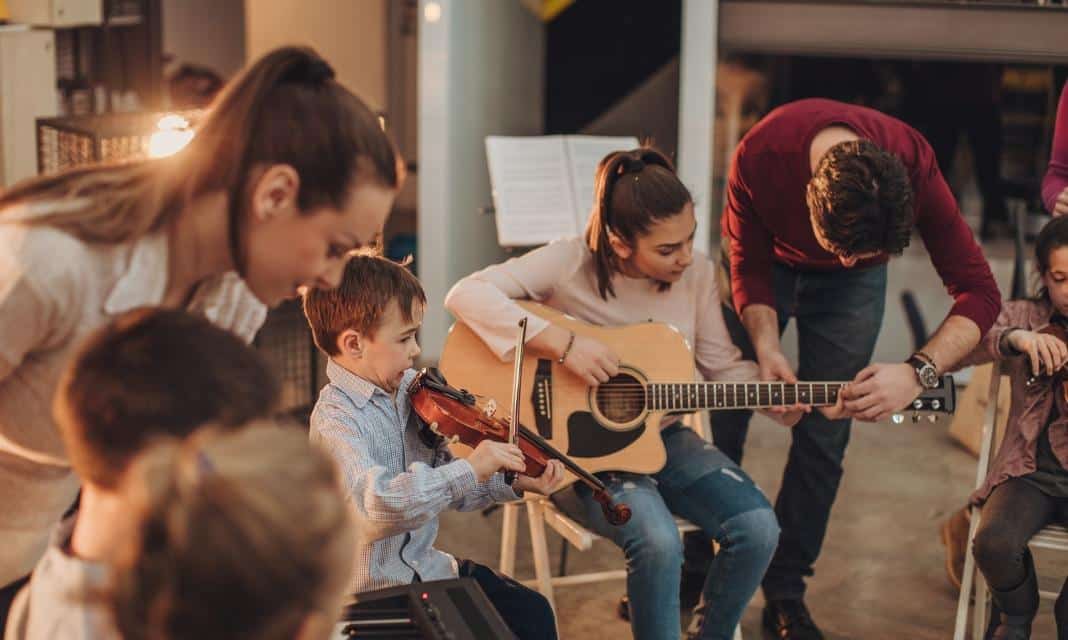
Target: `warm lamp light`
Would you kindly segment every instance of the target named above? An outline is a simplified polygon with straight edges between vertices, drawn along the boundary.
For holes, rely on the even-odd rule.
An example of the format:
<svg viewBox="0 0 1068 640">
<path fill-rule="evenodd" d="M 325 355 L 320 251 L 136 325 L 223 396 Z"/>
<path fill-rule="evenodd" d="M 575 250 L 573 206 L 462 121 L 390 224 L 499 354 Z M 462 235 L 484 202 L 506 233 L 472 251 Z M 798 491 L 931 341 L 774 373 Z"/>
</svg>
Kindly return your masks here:
<svg viewBox="0 0 1068 640">
<path fill-rule="evenodd" d="M 148 156 L 154 158 L 161 158 L 175 154 L 187 145 L 194 135 L 188 120 L 178 114 L 169 114 L 160 118 L 157 124 L 157 131 L 151 134 L 148 145 Z"/>
</svg>

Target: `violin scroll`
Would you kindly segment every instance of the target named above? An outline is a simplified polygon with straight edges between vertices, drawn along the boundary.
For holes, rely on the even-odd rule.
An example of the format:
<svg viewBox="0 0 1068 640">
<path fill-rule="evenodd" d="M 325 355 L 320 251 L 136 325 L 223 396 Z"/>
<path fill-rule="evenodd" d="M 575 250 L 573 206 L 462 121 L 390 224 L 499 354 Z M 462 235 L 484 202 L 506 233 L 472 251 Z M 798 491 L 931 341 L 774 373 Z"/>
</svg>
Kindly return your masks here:
<svg viewBox="0 0 1068 640">
<path fill-rule="evenodd" d="M 619 526 L 628 522 L 632 514 L 630 507 L 624 503 L 614 503 L 606 490 L 598 490 L 594 492 L 594 497 L 600 504 L 603 513 L 607 521 L 614 526 Z"/>
<path fill-rule="evenodd" d="M 628 505 L 623 503 L 619 503 L 610 508 L 604 506 L 607 521 L 614 526 L 619 526 L 625 524 L 630 520 L 632 513 Z"/>
</svg>

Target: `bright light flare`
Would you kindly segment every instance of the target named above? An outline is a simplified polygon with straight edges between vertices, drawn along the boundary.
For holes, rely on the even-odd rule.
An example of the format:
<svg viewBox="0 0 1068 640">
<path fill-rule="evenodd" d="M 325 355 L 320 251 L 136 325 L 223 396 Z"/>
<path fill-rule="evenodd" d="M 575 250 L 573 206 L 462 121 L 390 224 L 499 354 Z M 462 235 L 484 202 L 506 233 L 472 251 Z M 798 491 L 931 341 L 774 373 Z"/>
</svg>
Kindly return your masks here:
<svg viewBox="0 0 1068 640">
<path fill-rule="evenodd" d="M 172 155 L 184 148 L 194 136 L 194 132 L 190 127 L 189 121 L 179 115 L 169 114 L 160 118 L 157 124 L 157 130 L 150 136 L 148 148 L 148 156 L 154 158 L 160 158 Z"/>
</svg>

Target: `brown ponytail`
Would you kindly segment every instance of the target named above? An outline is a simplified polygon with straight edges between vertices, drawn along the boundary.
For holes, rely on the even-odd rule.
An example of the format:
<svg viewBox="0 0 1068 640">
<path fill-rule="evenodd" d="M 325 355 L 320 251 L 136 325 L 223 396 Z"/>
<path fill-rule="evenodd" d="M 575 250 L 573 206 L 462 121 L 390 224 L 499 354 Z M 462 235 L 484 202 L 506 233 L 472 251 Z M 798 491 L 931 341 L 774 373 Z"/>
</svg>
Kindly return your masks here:
<svg viewBox="0 0 1068 640">
<path fill-rule="evenodd" d="M 232 246 L 240 230 L 245 188 L 250 172 L 258 165 L 289 164 L 301 176 L 298 205 L 304 213 L 327 204 L 340 209 L 357 181 L 372 181 L 390 188 L 399 187 L 403 170 L 392 142 L 382 130 L 374 113 L 336 80 L 330 66 L 310 48 L 284 47 L 270 52 L 243 71 L 224 88 L 197 127 L 197 134 L 183 150 L 171 157 L 85 167 L 20 183 L 0 196 L 0 209 L 21 203 L 71 201 L 72 207 L 39 215 L 27 210 L 17 219 L 32 224 L 47 224 L 61 229 L 87 242 L 122 243 L 163 228 L 194 198 L 217 190 L 230 196 Z M 242 256 L 235 250 L 235 264 L 242 265 Z"/>
<path fill-rule="evenodd" d="M 340 493 L 334 468 L 325 455 L 311 446 L 304 430 L 263 421 L 229 432 L 205 428 L 184 442 L 169 439 L 140 456 L 124 486 L 137 518 L 134 540 L 116 562 L 112 588 L 103 595 L 120 635 L 128 640 L 293 639 L 313 611 L 332 622 L 337 619 L 343 593 L 351 572 L 355 542 L 349 513 Z"/>
<path fill-rule="evenodd" d="M 618 258 L 612 250 L 609 241 L 609 230 L 626 243 L 633 245 L 637 237 L 647 232 L 653 222 L 678 214 L 693 198 L 679 179 L 671 162 L 662 152 L 650 147 L 643 147 L 634 150 L 610 153 L 600 161 L 596 172 L 594 205 L 586 228 L 586 242 L 594 257 L 599 293 L 604 300 L 615 293 L 610 279 L 619 268 Z"/>
</svg>

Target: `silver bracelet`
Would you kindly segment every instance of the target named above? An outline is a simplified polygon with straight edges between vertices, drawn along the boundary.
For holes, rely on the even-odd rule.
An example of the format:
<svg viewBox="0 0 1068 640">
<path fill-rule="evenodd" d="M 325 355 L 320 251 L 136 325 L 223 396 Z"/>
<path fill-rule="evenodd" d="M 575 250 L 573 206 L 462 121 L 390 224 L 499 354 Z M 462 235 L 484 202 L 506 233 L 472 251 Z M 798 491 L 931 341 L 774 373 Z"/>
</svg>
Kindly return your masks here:
<svg viewBox="0 0 1068 640">
<path fill-rule="evenodd" d="M 569 340 L 562 354 L 557 361 L 559 364 L 563 364 L 571 349 L 574 343 L 576 335 L 574 331 L 570 331 L 570 335 Z"/>
</svg>

